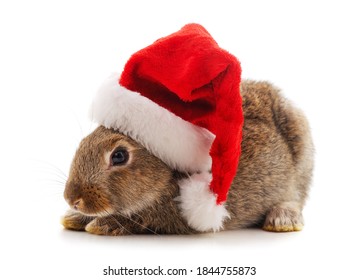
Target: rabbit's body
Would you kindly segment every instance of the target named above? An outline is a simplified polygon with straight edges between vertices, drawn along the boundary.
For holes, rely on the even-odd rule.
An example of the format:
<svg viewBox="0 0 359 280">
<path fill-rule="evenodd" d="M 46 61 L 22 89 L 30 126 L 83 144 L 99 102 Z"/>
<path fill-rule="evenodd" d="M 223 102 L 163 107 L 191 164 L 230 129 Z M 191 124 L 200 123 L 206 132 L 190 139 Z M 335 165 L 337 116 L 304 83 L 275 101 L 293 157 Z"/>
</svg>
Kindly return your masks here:
<svg viewBox="0 0 359 280">
<path fill-rule="evenodd" d="M 182 216 L 175 198 L 179 195 L 178 181 L 187 176 L 171 169 L 160 160 L 151 154 L 144 147 L 118 132 L 101 126 L 82 141 L 74 159 L 65 192 L 65 198 L 73 209 L 63 219 L 63 224 L 66 228 L 86 231 L 97 234 L 117 235 L 148 232 L 181 234 L 186 233 L 194 233 Z M 243 129 L 242 152 L 237 173 L 229 192 L 226 207 L 231 217 L 225 220 L 223 229 L 234 229 L 252 226 L 263 226 L 264 230 L 277 231 L 289 231 L 300 230 L 303 224 L 301 214 L 309 188 L 313 166 L 313 148 L 309 128 L 305 117 L 285 99 L 279 93 L 277 89 L 268 83 L 262 82 L 242 81 L 241 88 L 245 120 Z M 129 152 L 128 160 L 123 166 L 111 166 L 111 155 L 119 147 Z"/>
</svg>

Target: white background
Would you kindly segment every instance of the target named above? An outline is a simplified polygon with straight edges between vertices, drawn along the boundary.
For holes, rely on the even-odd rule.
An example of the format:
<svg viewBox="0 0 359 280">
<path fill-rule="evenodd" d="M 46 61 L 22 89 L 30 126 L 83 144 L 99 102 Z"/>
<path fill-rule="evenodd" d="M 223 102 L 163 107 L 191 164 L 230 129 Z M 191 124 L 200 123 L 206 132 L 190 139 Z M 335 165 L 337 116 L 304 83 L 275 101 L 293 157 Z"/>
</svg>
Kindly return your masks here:
<svg viewBox="0 0 359 280">
<path fill-rule="evenodd" d="M 359 60 L 358 25 L 358 9 L 354 1 L 161 1 L 0 1 L 0 108 L 1 130 L 0 145 L 1 199 L 0 252 L 1 258 L 0 279 L 105 279 L 101 271 L 108 266 L 139 268 L 143 267 L 186 268 L 195 270 L 197 266 L 257 266 L 257 275 L 247 279 L 358 279 L 357 254 L 359 248 L 357 239 L 358 221 L 358 123 L 358 68 Z M 103 80 L 113 71 L 120 71 L 131 54 L 161 37 L 176 31 L 189 22 L 201 23 L 223 47 L 238 57 L 242 64 L 244 78 L 270 80 L 282 88 L 286 96 L 305 111 L 310 121 L 316 148 L 316 165 L 312 191 L 304 213 L 306 225 L 302 232 L 277 234 L 252 229 L 193 236 L 131 236 L 110 238 L 63 230 L 58 220 L 67 208 L 62 196 L 64 178 L 56 168 L 66 173 L 80 139 L 96 127 L 87 120 L 87 112 L 94 93 Z M 186 279 L 208 279 L 195 275 Z M 238 277 L 221 277 L 209 278 L 234 279 Z"/>
</svg>

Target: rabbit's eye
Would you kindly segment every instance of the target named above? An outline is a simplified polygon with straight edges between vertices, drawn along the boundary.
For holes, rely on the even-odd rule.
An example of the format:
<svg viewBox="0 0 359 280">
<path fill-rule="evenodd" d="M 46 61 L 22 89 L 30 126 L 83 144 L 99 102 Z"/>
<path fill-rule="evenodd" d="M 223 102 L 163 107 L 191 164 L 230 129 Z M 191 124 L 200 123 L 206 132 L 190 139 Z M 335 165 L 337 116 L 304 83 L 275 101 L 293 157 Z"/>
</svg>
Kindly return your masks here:
<svg viewBox="0 0 359 280">
<path fill-rule="evenodd" d="M 111 165 L 114 166 L 122 165 L 126 163 L 128 161 L 129 157 L 128 151 L 122 148 L 115 150 L 111 156 Z"/>
</svg>

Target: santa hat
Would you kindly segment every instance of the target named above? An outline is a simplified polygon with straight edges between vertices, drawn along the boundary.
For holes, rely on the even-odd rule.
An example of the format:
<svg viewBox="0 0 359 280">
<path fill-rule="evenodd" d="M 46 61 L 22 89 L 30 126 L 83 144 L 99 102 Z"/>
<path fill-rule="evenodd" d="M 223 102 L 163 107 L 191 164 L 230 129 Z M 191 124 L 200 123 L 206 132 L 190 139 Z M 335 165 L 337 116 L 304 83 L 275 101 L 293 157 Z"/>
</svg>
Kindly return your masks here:
<svg viewBox="0 0 359 280">
<path fill-rule="evenodd" d="M 140 143 L 172 168 L 188 174 L 188 178 L 179 182 L 180 195 L 177 199 L 183 216 L 191 227 L 199 231 L 220 230 L 225 219 L 230 217 L 225 207 L 225 203 L 229 189 L 236 172 L 240 156 L 243 120 L 241 96 L 239 90 L 241 69 L 238 60 L 226 51 L 220 48 L 208 32 L 199 24 L 188 24 L 177 32 L 156 41 L 151 45 L 132 55 L 128 61 L 121 75 L 115 73 L 102 85 L 93 103 L 92 114 L 95 121 L 106 127 L 115 129 L 129 136 Z"/>
</svg>

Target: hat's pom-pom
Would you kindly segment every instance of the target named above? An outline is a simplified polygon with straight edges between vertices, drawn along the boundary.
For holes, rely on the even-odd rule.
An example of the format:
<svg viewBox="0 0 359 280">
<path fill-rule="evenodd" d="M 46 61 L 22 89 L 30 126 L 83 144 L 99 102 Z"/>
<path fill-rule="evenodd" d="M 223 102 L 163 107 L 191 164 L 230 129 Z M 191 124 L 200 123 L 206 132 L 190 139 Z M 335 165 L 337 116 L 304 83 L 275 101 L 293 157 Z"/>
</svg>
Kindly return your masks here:
<svg viewBox="0 0 359 280">
<path fill-rule="evenodd" d="M 211 173 L 207 172 L 203 172 L 194 174 L 185 179 L 179 181 L 180 192 L 180 196 L 175 199 L 180 202 L 180 208 L 183 216 L 191 227 L 196 230 L 203 232 L 214 231 L 219 231 L 223 226 L 224 219 L 230 218 L 230 216 L 226 209 L 224 204 L 217 204 L 216 194 L 211 191 L 209 187 L 212 177 Z"/>
</svg>

